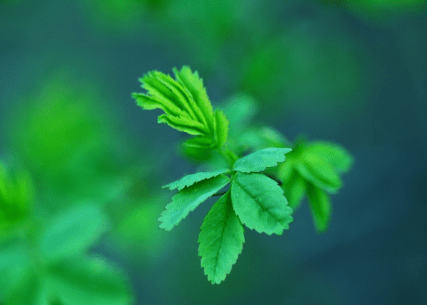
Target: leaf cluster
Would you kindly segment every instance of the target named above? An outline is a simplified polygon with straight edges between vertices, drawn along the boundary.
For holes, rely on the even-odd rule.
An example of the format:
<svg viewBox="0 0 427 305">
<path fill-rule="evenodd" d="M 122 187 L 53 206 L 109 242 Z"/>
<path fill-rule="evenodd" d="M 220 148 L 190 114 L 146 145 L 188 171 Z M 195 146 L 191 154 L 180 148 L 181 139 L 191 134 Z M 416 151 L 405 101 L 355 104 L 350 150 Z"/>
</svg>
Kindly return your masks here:
<svg viewBox="0 0 427 305">
<path fill-rule="evenodd" d="M 336 194 L 343 185 L 340 175 L 348 171 L 351 167 L 353 163 L 353 159 L 347 151 L 342 147 L 336 144 L 322 141 L 317 141 L 310 143 L 300 139 L 294 146 L 292 153 L 289 154 L 286 164 L 281 164 L 277 172 L 277 176 L 283 183 L 283 189 L 291 207 L 295 209 L 299 206 L 303 198 L 307 196 L 315 227 L 318 232 L 323 232 L 327 230 L 331 219 L 332 209 L 330 194 Z"/>
<path fill-rule="evenodd" d="M 186 176 L 165 186 L 171 190 L 178 189 L 178 193 L 173 198 L 159 218 L 160 227 L 168 231 L 175 227 L 194 209 L 209 198 L 216 195 L 222 195 L 206 217 L 202 225 L 199 237 L 199 254 L 202 258 L 201 263 L 211 283 L 219 283 L 225 279 L 242 250 L 244 239 L 244 225 L 261 233 L 272 234 L 282 234 L 292 220 L 292 211 L 283 195 L 283 191 L 276 181 L 260 173 L 269 167 L 275 167 L 279 163 L 285 161 L 285 155 L 292 149 L 282 148 L 267 148 L 240 158 L 226 147 L 228 136 L 228 121 L 222 111 L 213 111 L 201 79 L 186 66 L 179 71 L 174 69 L 175 80 L 169 76 L 157 71 L 148 73 L 140 80 L 147 93 L 134 93 L 133 96 L 139 106 L 148 110 L 159 108 L 166 113 L 159 116 L 158 122 L 167 124 L 173 128 L 195 136 L 183 143 L 183 147 L 190 148 L 194 156 L 213 151 L 219 152 L 228 162 L 229 167 L 210 172 L 201 172 Z M 229 184 L 229 189 L 223 194 L 217 193 Z"/>
<path fill-rule="evenodd" d="M 229 146 L 239 154 L 267 147 L 291 147 L 292 151 L 287 154 L 287 160 L 268 173 L 280 181 L 286 198 L 291 206 L 295 211 L 306 196 L 308 200 L 314 223 L 317 232 L 324 232 L 328 229 L 331 218 L 332 208 L 330 194 L 336 194 L 343 185 L 341 175 L 349 171 L 354 163 L 353 159 L 346 149 L 337 144 L 325 141 L 315 141 L 311 142 L 302 138 L 296 140 L 294 145 L 276 130 L 268 126 L 254 124 L 253 120 L 258 110 L 255 101 L 250 97 L 240 94 L 232 97 L 224 106 L 224 111 L 230 120 L 230 129 Z"/>
<path fill-rule="evenodd" d="M 140 80 L 147 93 L 133 93 L 138 105 L 147 110 L 159 108 L 166 113 L 158 117 L 158 122 L 168 124 L 173 128 L 195 136 L 184 142 L 182 150 L 186 156 L 198 161 L 204 160 L 211 167 L 221 169 L 200 172 L 186 176 L 165 186 L 171 190 L 178 190 L 159 218 L 161 228 L 169 231 L 177 225 L 192 211 L 209 198 L 216 196 L 221 196 L 204 219 L 198 239 L 202 266 L 209 280 L 213 283 L 219 284 L 231 270 L 243 248 L 244 238 L 244 226 L 260 233 L 281 235 L 292 220 L 293 207 L 297 207 L 304 194 L 308 195 L 317 231 L 324 231 L 328 226 L 331 208 L 327 193 L 334 193 L 343 185 L 338 173 L 345 172 L 351 167 L 352 159 L 344 149 L 332 144 L 317 142 L 310 145 L 302 145 L 300 140 L 294 147 L 294 151 L 288 147 L 292 146 L 281 134 L 272 128 L 264 126 L 254 126 L 251 121 L 256 113 L 255 103 L 245 96 L 237 96 L 238 102 L 226 108 L 225 112 L 231 117 L 230 123 L 222 111 L 213 111 L 201 79 L 186 66 L 179 71 L 174 69 L 175 80 L 169 76 L 157 71 L 148 73 Z M 219 192 L 228 185 L 231 185 L 224 193 Z M 291 198 L 292 205 L 288 204 L 287 197 Z"/>
<path fill-rule="evenodd" d="M 164 123 L 179 131 L 187 133 L 196 137 L 187 141 L 184 145 L 201 149 L 212 148 L 220 148 L 226 143 L 228 134 L 228 122 L 223 112 L 219 110 L 213 111 L 212 107 L 203 84 L 203 80 L 199 77 L 197 72 L 193 73 L 189 67 L 185 66 L 180 70 L 173 69 L 175 79 L 165 74 L 158 71 L 149 72 L 140 79 L 142 86 L 148 93 L 133 93 L 133 96 L 139 106 L 146 110 L 160 109 L 166 112 L 158 117 L 158 123 Z"/>
<path fill-rule="evenodd" d="M 172 199 L 159 219 L 160 227 L 168 231 L 172 229 L 194 209 L 209 198 L 217 194 L 221 196 L 204 219 L 198 241 L 201 263 L 209 280 L 213 283 L 219 283 L 225 279 L 242 250 L 244 241 L 244 229 L 243 225 L 260 233 L 281 235 L 285 229 L 289 229 L 289 224 L 293 219 L 291 215 L 292 211 L 283 195 L 283 191 L 276 181 L 260 173 L 268 167 L 276 166 L 280 162 L 285 161 L 285 155 L 291 149 L 283 148 L 268 148 L 248 155 L 236 161 L 231 169 L 223 169 L 213 172 L 202 172 L 186 176 L 165 186 L 171 189 L 178 189 L 179 191 Z M 229 189 L 223 194 L 217 193 L 229 184 L 231 184 Z"/>
</svg>

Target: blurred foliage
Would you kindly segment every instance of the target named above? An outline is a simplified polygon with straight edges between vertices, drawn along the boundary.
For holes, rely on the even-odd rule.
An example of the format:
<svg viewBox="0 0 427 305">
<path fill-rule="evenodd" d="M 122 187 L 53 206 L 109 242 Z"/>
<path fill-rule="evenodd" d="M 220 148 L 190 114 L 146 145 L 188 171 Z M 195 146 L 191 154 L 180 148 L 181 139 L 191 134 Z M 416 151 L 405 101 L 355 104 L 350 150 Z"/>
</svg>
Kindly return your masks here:
<svg viewBox="0 0 427 305">
<path fill-rule="evenodd" d="M 118 174 L 121 155 L 115 151 L 117 137 L 110 137 L 113 132 L 114 124 L 108 124 L 109 120 L 101 106 L 95 103 L 98 92 L 89 82 L 83 82 L 77 83 L 68 77 L 57 72 L 42 85 L 41 91 L 33 93 L 30 97 L 24 98 L 25 104 L 18 105 L 12 112 L 13 116 L 10 123 L 9 144 L 13 152 L 37 178 L 41 191 L 48 189 L 55 189 L 56 195 L 60 197 L 62 201 L 52 203 L 52 209 L 59 208 L 79 198 L 96 197 L 103 200 L 113 195 L 108 190 L 118 191 L 123 186 L 112 180 L 119 178 L 114 176 Z"/>
<path fill-rule="evenodd" d="M 31 215 L 33 204 L 33 189 L 32 182 L 28 174 L 16 169 L 12 171 L 0 162 L 0 240 L 6 235 L 23 225 Z"/>
<path fill-rule="evenodd" d="M 87 80 L 77 79 L 71 72 L 60 71 L 52 74 L 42 85 L 40 91 L 36 90 L 28 96 L 22 98 L 23 103 L 17 103 L 11 110 L 12 115 L 7 119 L 7 131 L 8 147 L 15 158 L 36 177 L 35 182 L 37 190 L 37 214 L 47 216 L 54 214 L 78 203 L 90 201 L 102 206 L 108 213 L 115 229 L 110 237 L 123 247 L 128 247 L 133 243 L 147 243 L 153 245 L 152 252 L 144 252 L 143 247 L 139 248 L 139 252 L 154 254 L 156 244 L 160 248 L 163 239 L 159 235 L 158 230 L 151 230 L 152 234 L 138 233 L 151 216 L 152 203 L 164 200 L 161 193 L 152 194 L 151 189 L 159 175 L 159 171 L 153 172 L 154 165 L 148 153 L 135 142 L 127 140 L 117 119 L 110 115 L 112 108 L 104 100 L 102 105 L 98 98 L 102 95 L 93 83 Z"/>
<path fill-rule="evenodd" d="M 301 139 L 294 144 L 292 152 L 288 154 L 287 162 L 280 165 L 276 175 L 282 182 L 285 195 L 288 200 L 291 207 L 296 208 L 300 205 L 302 199 L 307 195 L 316 230 L 319 232 L 323 232 L 327 230 L 331 219 L 332 209 L 329 193 L 335 194 L 343 185 L 339 174 L 349 171 L 353 163 L 353 159 L 349 153 L 343 148 L 337 144 L 324 142 L 316 142 L 309 143 Z"/>
<path fill-rule="evenodd" d="M 90 304 L 129 304 L 132 298 L 128 284 L 122 274 L 114 267 L 101 258 L 92 258 L 87 256 L 87 252 L 99 238 L 109 227 L 109 221 L 102 211 L 95 205 L 88 203 L 66 210 L 52 218 L 40 218 L 36 216 L 32 208 L 33 199 L 29 197 L 28 192 L 29 176 L 23 180 L 15 179 L 16 173 L 7 169 L 0 164 L 1 173 L 0 182 L 1 187 L 0 206 L 1 219 L 0 244 L 0 303 L 8 305 L 23 304 L 63 304 L 67 305 Z M 18 188 L 16 181 L 21 181 Z M 10 231 L 4 232 L 5 227 Z M 14 230 L 10 230 L 11 225 Z"/>
<path fill-rule="evenodd" d="M 353 49 L 347 40 L 336 35 L 325 34 L 324 26 L 319 27 L 316 22 L 306 21 L 301 21 L 281 35 L 271 41 L 267 41 L 243 59 L 241 67 L 242 74 L 238 85 L 238 89 L 251 95 L 271 105 L 281 108 L 292 102 L 309 106 L 316 103 L 320 103 L 325 107 L 349 107 L 359 100 L 362 86 L 366 85 L 362 78 L 363 69 L 365 64 L 362 60 L 360 50 Z"/>
<path fill-rule="evenodd" d="M 369 78 L 363 77 L 370 73 L 364 49 L 356 46 L 339 31 L 343 25 L 338 18 L 325 18 L 330 12 L 327 8 L 306 2 L 301 3 L 287 2 L 277 6 L 278 12 L 295 10 L 300 8 L 312 11 L 314 16 L 300 19 L 285 15 L 269 16 L 273 8 L 259 1 L 246 2 L 229 0 L 218 2 L 213 1 L 173 0 L 155 2 L 126 0 L 97 2 L 97 10 L 92 14 L 104 23 L 113 22 L 116 18 L 123 21 L 114 27 L 120 28 L 131 19 L 145 21 L 145 26 L 173 41 L 173 45 L 181 45 L 207 77 L 215 77 L 214 72 L 220 70 L 229 77 L 227 88 L 229 92 L 240 91 L 253 96 L 274 109 L 282 109 L 293 103 L 303 104 L 308 108 L 314 104 L 320 104 L 344 109 L 362 100 L 371 85 Z M 262 110 L 272 116 L 277 111 Z M 102 15 L 108 9 L 108 14 Z M 120 18 L 124 13 L 126 17 Z M 139 27 L 135 25 L 131 29 Z"/>
</svg>

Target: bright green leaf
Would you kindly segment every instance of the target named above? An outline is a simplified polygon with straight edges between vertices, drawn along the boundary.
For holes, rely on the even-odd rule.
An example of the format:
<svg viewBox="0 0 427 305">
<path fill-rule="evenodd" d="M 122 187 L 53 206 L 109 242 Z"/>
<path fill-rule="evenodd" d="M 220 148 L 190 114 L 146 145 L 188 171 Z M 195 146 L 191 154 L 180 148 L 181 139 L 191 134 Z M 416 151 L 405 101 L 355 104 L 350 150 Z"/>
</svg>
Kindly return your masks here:
<svg viewBox="0 0 427 305">
<path fill-rule="evenodd" d="M 73 208 L 59 215 L 49 224 L 42 237 L 40 243 L 40 248 L 42 255 L 49 261 L 61 259 L 85 252 L 99 237 L 103 233 L 108 229 L 108 221 L 106 217 L 97 206 L 88 204 Z"/>
<path fill-rule="evenodd" d="M 288 206 L 287 199 L 283 196 L 283 191 L 275 181 L 261 174 L 255 173 L 250 174 L 236 173 L 231 185 L 231 194 L 233 207 L 241 222 L 251 229 L 255 229 L 256 231 L 270 235 L 274 233 L 279 235 L 283 233 L 283 230 L 289 228 L 289 224 L 293 219 L 291 215 L 293 210 Z"/>
<path fill-rule="evenodd" d="M 68 305 L 85 305 L 89 304 L 112 305 L 124 305 L 132 303 L 132 295 L 126 280 L 121 273 L 101 259 L 97 258 L 93 259 L 89 259 L 81 257 L 65 260 L 49 267 L 48 274 L 50 293 L 59 299 L 61 304 Z"/>
<path fill-rule="evenodd" d="M 309 204 L 315 226 L 316 230 L 319 232 L 323 232 L 327 230 L 331 218 L 332 208 L 330 201 L 329 195 L 324 191 L 309 182 L 307 185 L 307 192 L 309 200 Z"/>
<path fill-rule="evenodd" d="M 167 205 L 165 211 L 161 215 L 159 219 L 161 223 L 159 227 L 168 231 L 169 231 L 175 226 L 200 204 L 206 200 L 224 187 L 230 182 L 229 178 L 224 175 L 221 175 L 207 180 L 203 180 L 183 189 L 172 198 L 172 202 Z"/>
<path fill-rule="evenodd" d="M 173 70 L 175 77 L 180 84 L 189 91 L 195 102 L 203 114 L 205 120 L 210 130 L 214 130 L 214 115 L 211 103 L 209 99 L 203 84 L 203 80 L 199 76 L 197 70 L 193 73 L 188 66 L 183 66 L 179 72 L 175 67 Z"/>
<path fill-rule="evenodd" d="M 172 79 L 169 75 L 156 71 L 149 73 L 153 76 L 153 80 L 158 82 L 155 88 L 162 88 L 165 93 L 164 97 L 170 100 L 174 100 L 175 104 L 186 113 L 191 118 L 196 121 L 203 122 L 203 116 L 200 110 L 195 103 L 190 93 L 176 81 Z M 147 82 L 144 79 L 143 82 Z"/>
<path fill-rule="evenodd" d="M 233 170 L 246 173 L 253 172 L 259 172 L 264 170 L 268 167 L 272 167 L 277 166 L 277 163 L 285 161 L 285 154 L 292 150 L 289 148 L 267 148 L 255 152 L 244 157 L 238 160 L 234 163 Z"/>
<path fill-rule="evenodd" d="M 168 188 L 171 190 L 178 189 L 180 192 L 183 188 L 188 187 L 192 185 L 197 182 L 199 182 L 203 180 L 212 178 L 228 172 L 230 171 L 227 169 L 222 169 L 212 172 L 201 172 L 184 176 L 184 177 L 179 180 L 173 182 L 162 187 L 164 188 Z"/>
<path fill-rule="evenodd" d="M 229 191 L 217 201 L 205 218 L 202 225 L 198 240 L 199 244 L 199 256 L 201 256 L 201 266 L 203 267 L 208 278 L 213 284 L 218 284 L 225 279 L 226 275 L 231 273 L 232 265 L 236 263 L 237 259 L 243 248 L 244 238 L 244 228 L 233 209 L 231 199 L 230 191 Z"/>
<path fill-rule="evenodd" d="M 207 149 L 212 150 L 216 148 L 220 148 L 228 141 L 228 121 L 224 113 L 218 110 L 214 113 L 202 81 L 197 72 L 193 73 L 189 67 L 185 66 L 180 70 L 174 69 L 175 80 L 168 75 L 157 71 L 151 71 L 146 74 L 140 79 L 143 88 L 147 90 L 147 94 L 141 93 L 134 93 L 131 95 L 135 98 L 138 105 L 147 110 L 159 108 L 163 110 L 165 114 L 160 115 L 158 119 L 158 123 L 165 123 L 175 129 L 203 139 L 203 149 Z M 199 145 L 190 147 L 192 143 L 186 142 L 186 148 L 191 156 L 197 155 L 200 149 Z"/>
<path fill-rule="evenodd" d="M 158 123 L 165 123 L 171 127 L 179 131 L 185 132 L 191 135 L 199 136 L 207 134 L 208 132 L 205 127 L 205 126 L 200 123 L 196 121 L 183 116 L 181 117 L 177 117 L 165 115 L 163 114 L 158 117 Z"/>
<path fill-rule="evenodd" d="M 316 155 L 327 161 L 336 171 L 341 172 L 347 172 L 351 167 L 354 161 L 352 156 L 342 147 L 338 145 L 333 143 L 321 142 L 313 142 L 307 149 L 307 151 Z"/>
<path fill-rule="evenodd" d="M 297 160 L 300 162 L 294 162 L 294 165 L 298 172 L 306 179 L 311 182 L 318 187 L 327 191 L 333 193 L 337 192 L 342 185 L 342 181 L 336 172 L 329 163 L 317 155 L 313 153 L 308 151 L 304 151 L 302 155 L 302 160 Z"/>
<path fill-rule="evenodd" d="M 228 136 L 228 121 L 225 115 L 222 111 L 215 111 L 215 120 L 216 140 L 217 142 L 216 145 L 219 149 L 220 148 L 227 142 Z"/>
<path fill-rule="evenodd" d="M 198 76 L 197 72 L 192 73 L 190 69 L 184 66 L 180 71 L 174 69 L 176 81 L 169 76 L 159 71 L 151 71 L 144 75 L 140 80 L 143 88 L 147 90 L 147 94 L 141 93 L 133 93 L 133 97 L 135 98 L 138 105 L 147 110 L 159 108 L 166 112 L 158 118 L 158 123 L 165 123 L 173 128 L 191 135 L 202 136 L 215 140 L 215 134 L 214 115 L 211 104 L 208 98 L 201 79 Z M 221 130 L 215 133 L 221 134 Z"/>
<path fill-rule="evenodd" d="M 187 140 L 182 144 L 188 147 L 208 148 L 210 148 L 211 147 L 213 143 L 212 139 L 211 139 L 207 137 L 200 136 L 198 137 L 191 138 Z"/>
<path fill-rule="evenodd" d="M 170 101 L 163 99 L 157 99 L 146 95 L 141 93 L 132 93 L 132 97 L 137 100 L 136 101 L 137 105 L 141 107 L 146 110 L 161 109 L 168 115 L 178 116 L 182 114 L 183 114 L 182 110 Z"/>
</svg>

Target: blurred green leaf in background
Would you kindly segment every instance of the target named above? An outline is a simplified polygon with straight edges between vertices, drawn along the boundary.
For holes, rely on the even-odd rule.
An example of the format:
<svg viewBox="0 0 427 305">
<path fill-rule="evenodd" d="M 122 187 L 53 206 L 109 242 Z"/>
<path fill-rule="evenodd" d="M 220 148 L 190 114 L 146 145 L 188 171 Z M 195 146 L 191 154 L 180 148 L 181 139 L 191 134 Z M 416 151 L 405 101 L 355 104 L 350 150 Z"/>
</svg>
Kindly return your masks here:
<svg viewBox="0 0 427 305">
<path fill-rule="evenodd" d="M 70 304 L 131 304 L 132 296 L 126 279 L 117 268 L 113 267 L 102 258 L 89 258 L 88 251 L 105 231 L 109 229 L 109 222 L 105 214 L 95 205 L 88 203 L 67 209 L 50 219 L 37 217 L 32 210 L 32 206 L 28 205 L 27 188 L 13 188 L 15 181 L 10 180 L 2 164 L 2 175 L 0 179 L 2 187 L 2 194 L 0 201 L 1 225 L 14 225 L 14 232 L 0 230 L 0 303 L 5 304 Z M 26 203 L 24 208 L 22 202 Z M 23 219 L 27 221 L 18 222 Z"/>
<path fill-rule="evenodd" d="M 40 91 L 35 90 L 31 96 L 23 97 L 26 103 L 17 103 L 12 109 L 12 115 L 6 120 L 8 125 L 7 144 L 13 156 L 34 174 L 37 191 L 37 213 L 48 216 L 79 203 L 89 201 L 102 206 L 108 213 L 114 228 L 121 228 L 113 231 L 112 237 L 118 234 L 116 241 L 124 246 L 136 237 L 158 242 L 152 244 L 161 244 L 161 240 L 155 230 L 151 230 L 152 234 L 134 233 L 141 231 L 139 226 L 151 215 L 149 211 L 155 207 L 149 203 L 161 201 L 161 195 L 152 193 L 151 188 L 158 174 L 153 171 L 154 165 L 148 152 L 135 142 L 127 140 L 119 124 L 120 120 L 111 115 L 112 109 L 108 103 L 99 101 L 101 94 L 92 81 L 79 79 L 70 70 L 54 72 L 42 85 Z"/>
<path fill-rule="evenodd" d="M 22 171 L 11 171 L 4 165 L 0 162 L 0 240 L 21 226 L 25 226 L 31 215 L 33 208 L 33 188 L 32 181 L 29 176 L 29 174 Z"/>
</svg>

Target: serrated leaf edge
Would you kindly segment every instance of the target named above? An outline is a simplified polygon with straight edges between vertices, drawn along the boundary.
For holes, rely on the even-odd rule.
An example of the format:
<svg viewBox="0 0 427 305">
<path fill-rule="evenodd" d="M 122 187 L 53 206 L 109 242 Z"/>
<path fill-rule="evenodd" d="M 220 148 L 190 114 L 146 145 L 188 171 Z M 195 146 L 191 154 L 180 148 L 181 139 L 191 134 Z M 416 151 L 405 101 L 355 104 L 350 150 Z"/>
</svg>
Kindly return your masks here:
<svg viewBox="0 0 427 305">
<path fill-rule="evenodd" d="M 237 254 L 235 262 L 230 265 L 230 270 L 224 274 L 222 278 L 218 281 L 213 280 L 215 279 L 210 279 L 210 275 L 206 273 L 206 269 L 202 264 L 203 257 L 200 255 L 200 251 L 198 254 L 199 257 L 201 257 L 201 266 L 204 271 L 204 275 L 208 277 L 208 279 L 213 285 L 215 284 L 219 284 L 225 280 L 227 276 L 231 273 L 232 269 L 232 268 L 237 262 L 238 258 L 241 254 L 243 250 L 243 247 L 246 241 L 245 236 L 244 238 L 245 227 L 236 213 L 232 204 L 231 196 L 231 192 L 230 189 L 227 193 L 222 196 L 226 196 L 228 192 L 229 194 L 227 195 L 231 197 L 230 198 L 231 209 L 235 215 L 237 219 L 241 225 L 243 229 L 243 234 L 242 247 L 240 251 Z M 200 229 L 199 238 L 198 237 L 199 249 L 200 247 L 200 243 L 199 241 L 200 235 L 202 231 L 203 223 Z M 217 257 L 219 254 L 219 249 L 218 252 Z M 225 230 L 225 226 L 223 230 L 224 231 Z M 219 200 L 222 198 L 218 199 Z"/>
</svg>

